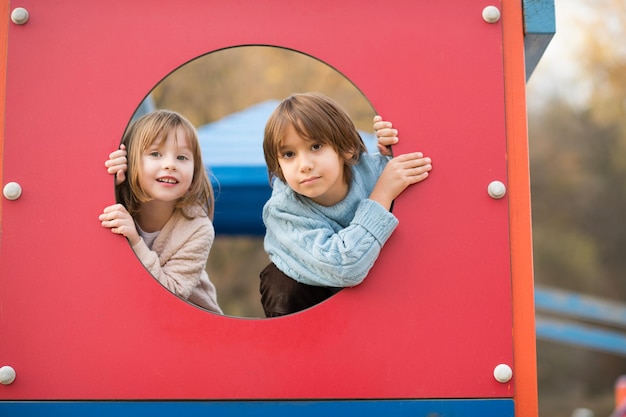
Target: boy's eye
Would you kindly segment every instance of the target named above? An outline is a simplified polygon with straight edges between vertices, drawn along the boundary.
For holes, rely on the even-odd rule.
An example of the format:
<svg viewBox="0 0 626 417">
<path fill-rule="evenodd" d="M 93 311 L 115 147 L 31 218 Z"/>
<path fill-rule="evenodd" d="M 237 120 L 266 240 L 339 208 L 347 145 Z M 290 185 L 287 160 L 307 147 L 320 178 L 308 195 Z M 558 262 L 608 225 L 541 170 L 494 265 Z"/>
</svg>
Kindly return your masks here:
<svg viewBox="0 0 626 417">
<path fill-rule="evenodd" d="M 315 143 L 317 144 L 313 144 L 311 147 L 312 150 L 320 150 L 323 146 L 323 144 L 319 143 Z"/>
<path fill-rule="evenodd" d="M 292 151 L 286 151 L 281 154 L 282 157 L 287 159 L 291 158 L 295 156 L 295 153 Z"/>
</svg>

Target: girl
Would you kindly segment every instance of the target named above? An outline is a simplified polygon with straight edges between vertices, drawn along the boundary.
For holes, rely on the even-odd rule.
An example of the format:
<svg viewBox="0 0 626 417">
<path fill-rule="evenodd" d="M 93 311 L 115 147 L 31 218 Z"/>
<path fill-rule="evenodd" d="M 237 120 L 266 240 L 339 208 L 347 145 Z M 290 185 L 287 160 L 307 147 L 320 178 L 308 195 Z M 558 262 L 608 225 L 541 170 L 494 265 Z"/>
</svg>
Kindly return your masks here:
<svg viewBox="0 0 626 417">
<path fill-rule="evenodd" d="M 431 160 L 418 152 L 401 155 L 391 159 L 380 154 L 370 155 L 348 115 L 332 100 L 319 93 L 295 94 L 281 102 L 266 124 L 263 147 L 273 189 L 272 195 L 263 208 L 263 219 L 266 226 L 264 246 L 272 262 L 260 273 L 261 300 L 267 317 L 272 317 L 296 312 L 320 302 L 344 287 L 355 286 L 362 282 L 378 256 L 381 249 L 399 222 L 390 211 L 393 200 L 406 188 L 427 178 L 431 167 Z M 397 142 L 397 131 L 377 116 L 374 123 L 381 146 Z"/>
<path fill-rule="evenodd" d="M 214 237 L 212 221 L 214 198 L 212 188 L 203 164 L 196 130 L 190 122 L 178 113 L 166 110 L 157 110 L 142 117 L 132 124 L 125 134 L 120 149 L 110 154 L 109 160 L 105 162 L 108 172 L 116 177 L 116 192 L 118 204 L 106 207 L 99 218 L 103 227 L 109 228 L 113 233 L 125 236 L 138 257 L 150 273 L 164 286 L 176 295 L 210 311 L 222 314 L 216 298 L 216 291 L 205 270 L 205 266 Z"/>
</svg>

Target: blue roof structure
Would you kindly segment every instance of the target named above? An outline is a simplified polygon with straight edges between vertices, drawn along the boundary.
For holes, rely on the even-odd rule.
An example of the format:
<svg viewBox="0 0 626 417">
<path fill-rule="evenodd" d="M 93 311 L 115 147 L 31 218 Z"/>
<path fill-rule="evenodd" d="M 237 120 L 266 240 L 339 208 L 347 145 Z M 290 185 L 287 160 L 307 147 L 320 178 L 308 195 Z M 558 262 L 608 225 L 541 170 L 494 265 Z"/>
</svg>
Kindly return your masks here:
<svg viewBox="0 0 626 417">
<path fill-rule="evenodd" d="M 523 0 L 524 30 L 524 40 L 526 79 L 529 79 L 539 61 L 549 44 L 556 31 L 555 3 L 554 0 Z"/>
<path fill-rule="evenodd" d="M 197 128 L 204 162 L 211 167 L 236 166 L 265 166 L 262 147 L 263 137 L 265 125 L 269 117 L 280 102 L 276 100 L 270 100 L 250 106 L 239 112 L 228 115 L 216 121 Z"/>
<path fill-rule="evenodd" d="M 279 100 L 269 100 L 249 107 L 239 112 L 231 114 L 219 120 L 197 128 L 204 162 L 212 180 L 215 196 L 215 212 L 214 223 L 216 234 L 243 235 L 264 235 L 265 231 L 261 216 L 263 206 L 271 194 L 267 170 L 264 159 L 262 145 L 265 125 L 270 115 L 279 103 Z M 375 135 L 371 133 L 359 132 L 370 152 L 377 152 Z"/>
</svg>

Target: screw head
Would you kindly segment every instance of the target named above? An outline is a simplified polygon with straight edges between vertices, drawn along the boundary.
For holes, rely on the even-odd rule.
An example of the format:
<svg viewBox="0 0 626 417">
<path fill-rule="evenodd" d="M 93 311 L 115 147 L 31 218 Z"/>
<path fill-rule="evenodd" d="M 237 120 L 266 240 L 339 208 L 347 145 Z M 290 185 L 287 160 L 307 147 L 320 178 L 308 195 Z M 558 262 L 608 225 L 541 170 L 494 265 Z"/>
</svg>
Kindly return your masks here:
<svg viewBox="0 0 626 417">
<path fill-rule="evenodd" d="M 22 193 L 22 189 L 20 185 L 18 183 L 14 182 L 9 182 L 4 186 L 3 190 L 3 194 L 6 199 L 11 200 L 16 200 L 20 197 Z"/>
<path fill-rule="evenodd" d="M 496 380 L 501 383 L 505 383 L 509 382 L 512 378 L 512 371 L 511 367 L 505 364 L 498 364 L 494 369 L 493 375 Z"/>
<path fill-rule="evenodd" d="M 1 367 L 0 368 L 0 384 L 4 385 L 8 385 L 14 382 L 14 381 L 16 377 L 16 373 L 14 369 L 10 366 L 3 366 Z"/>
<path fill-rule="evenodd" d="M 501 14 L 500 10 L 497 7 L 493 6 L 488 6 L 483 9 L 482 16 L 485 21 L 492 24 L 497 22 L 500 20 Z"/>
<path fill-rule="evenodd" d="M 494 199 L 500 199 L 504 197 L 506 193 L 506 187 L 502 182 L 498 181 L 492 181 L 488 186 L 488 195 Z"/>
<path fill-rule="evenodd" d="M 25 8 L 19 7 L 13 10 L 11 14 L 11 19 L 14 23 L 18 25 L 22 25 L 26 23 L 29 19 L 29 13 Z"/>
</svg>

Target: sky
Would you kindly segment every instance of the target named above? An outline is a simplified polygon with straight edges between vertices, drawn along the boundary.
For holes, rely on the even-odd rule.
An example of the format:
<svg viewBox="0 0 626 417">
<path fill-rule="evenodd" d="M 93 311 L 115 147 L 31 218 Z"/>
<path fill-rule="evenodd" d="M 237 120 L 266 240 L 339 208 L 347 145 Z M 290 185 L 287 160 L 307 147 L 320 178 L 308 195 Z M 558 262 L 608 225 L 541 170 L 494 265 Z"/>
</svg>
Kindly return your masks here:
<svg viewBox="0 0 626 417">
<path fill-rule="evenodd" d="M 595 6 L 599 3 L 610 3 L 612 0 L 555 0 L 556 32 L 527 83 L 527 101 L 529 109 L 540 107 L 551 95 L 557 95 L 565 98 L 572 104 L 576 106 L 583 106 L 588 95 L 591 85 L 587 83 L 582 75 L 576 54 L 577 46 L 581 44 L 591 18 L 598 13 Z"/>
</svg>

